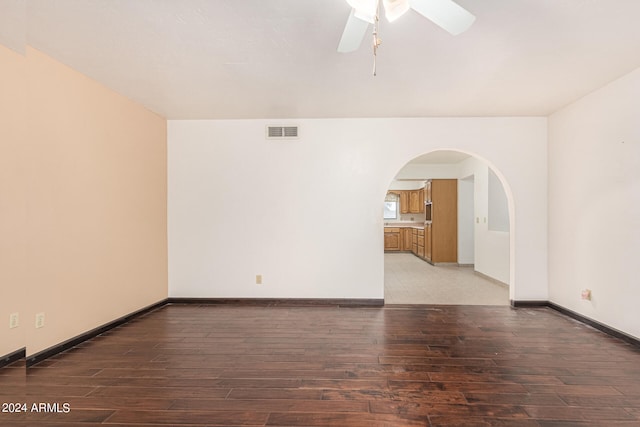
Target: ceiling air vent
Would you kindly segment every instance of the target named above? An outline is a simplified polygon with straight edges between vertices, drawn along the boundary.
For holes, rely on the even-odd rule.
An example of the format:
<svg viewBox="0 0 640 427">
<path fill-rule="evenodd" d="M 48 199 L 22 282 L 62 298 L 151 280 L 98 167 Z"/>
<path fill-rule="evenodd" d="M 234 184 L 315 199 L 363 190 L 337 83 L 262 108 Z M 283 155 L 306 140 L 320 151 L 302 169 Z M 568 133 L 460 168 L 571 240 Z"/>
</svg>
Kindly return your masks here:
<svg viewBox="0 0 640 427">
<path fill-rule="evenodd" d="M 299 130 L 298 126 L 267 126 L 267 139 L 297 139 L 299 135 Z"/>
</svg>

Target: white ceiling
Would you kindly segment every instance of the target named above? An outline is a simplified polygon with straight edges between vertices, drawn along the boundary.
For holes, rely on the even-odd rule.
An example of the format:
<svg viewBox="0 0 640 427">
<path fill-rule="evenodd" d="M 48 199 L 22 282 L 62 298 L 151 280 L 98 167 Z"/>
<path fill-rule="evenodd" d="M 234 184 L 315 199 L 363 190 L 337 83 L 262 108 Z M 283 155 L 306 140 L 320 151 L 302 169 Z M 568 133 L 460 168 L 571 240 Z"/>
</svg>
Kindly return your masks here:
<svg viewBox="0 0 640 427">
<path fill-rule="evenodd" d="M 456 0 L 478 18 L 469 31 L 454 37 L 413 11 L 391 24 L 381 19 L 382 44 L 378 56 L 378 76 L 372 77 L 372 56 L 367 39 L 358 52 L 342 54 L 335 51 L 350 9 L 344 0 L 0 0 L 1 5 L 26 2 L 26 42 L 169 119 L 469 116 L 497 116 L 546 115 L 640 66 L 640 0 Z"/>
</svg>

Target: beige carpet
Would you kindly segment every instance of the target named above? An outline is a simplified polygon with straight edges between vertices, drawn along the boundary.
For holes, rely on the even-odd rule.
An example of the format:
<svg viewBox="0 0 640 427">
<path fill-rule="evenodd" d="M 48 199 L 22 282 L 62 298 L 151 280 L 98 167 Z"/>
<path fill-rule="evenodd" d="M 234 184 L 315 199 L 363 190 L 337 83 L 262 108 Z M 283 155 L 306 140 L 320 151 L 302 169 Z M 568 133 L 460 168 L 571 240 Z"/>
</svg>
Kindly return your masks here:
<svg viewBox="0 0 640 427">
<path fill-rule="evenodd" d="M 461 267 L 445 265 L 433 266 L 411 254 L 405 253 L 385 253 L 385 304 L 438 304 L 471 305 L 509 305 L 509 291 L 507 287 L 493 282 L 475 273 L 472 267 Z"/>
</svg>

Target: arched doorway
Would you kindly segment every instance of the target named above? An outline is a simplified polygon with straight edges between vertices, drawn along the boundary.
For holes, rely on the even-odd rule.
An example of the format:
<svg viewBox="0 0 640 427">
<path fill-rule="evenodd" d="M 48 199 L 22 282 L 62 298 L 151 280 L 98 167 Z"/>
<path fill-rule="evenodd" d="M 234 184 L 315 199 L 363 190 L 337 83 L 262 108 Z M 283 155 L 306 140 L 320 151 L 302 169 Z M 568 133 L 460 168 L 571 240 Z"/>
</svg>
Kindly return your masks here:
<svg viewBox="0 0 640 427">
<path fill-rule="evenodd" d="M 424 154 L 411 160 L 399 171 L 389 186 L 387 195 L 398 196 L 397 214 L 393 217 L 392 204 L 385 205 L 385 304 L 419 304 L 506 305 L 510 304 L 512 259 L 510 248 L 512 237 L 512 205 L 508 190 L 496 170 L 484 160 L 471 153 L 449 150 L 439 150 Z M 424 198 L 419 210 L 408 204 L 416 194 Z M 399 237 L 398 244 L 394 245 L 396 231 Z"/>
</svg>

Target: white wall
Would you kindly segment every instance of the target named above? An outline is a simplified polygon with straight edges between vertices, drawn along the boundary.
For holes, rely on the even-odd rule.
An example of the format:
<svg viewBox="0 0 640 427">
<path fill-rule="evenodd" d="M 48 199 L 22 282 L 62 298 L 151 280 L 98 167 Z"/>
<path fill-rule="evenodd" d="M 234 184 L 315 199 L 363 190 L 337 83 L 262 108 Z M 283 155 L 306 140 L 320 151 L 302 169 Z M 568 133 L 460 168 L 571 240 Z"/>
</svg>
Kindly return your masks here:
<svg viewBox="0 0 640 427">
<path fill-rule="evenodd" d="M 464 265 L 475 265 L 475 241 L 474 234 L 475 224 L 474 220 L 475 216 L 474 195 L 474 176 L 472 175 L 458 179 L 458 263 Z M 509 253 L 503 261 L 508 265 L 509 263 Z"/>
<path fill-rule="evenodd" d="M 444 163 L 431 164 L 425 163 L 423 164 L 417 163 L 415 164 L 407 164 L 397 173 L 396 178 L 397 180 L 404 179 L 425 179 L 425 177 L 431 179 L 454 179 L 458 177 L 459 171 L 458 164 Z M 412 159 L 407 159 L 407 161 L 414 160 Z M 396 182 L 403 182 L 401 181 L 393 181 Z"/>
<path fill-rule="evenodd" d="M 640 68 L 549 116 L 549 277 L 551 301 L 576 312 L 640 338 L 640 324 L 637 307 L 640 296 L 638 257 L 640 253 L 640 129 L 638 122 L 640 115 Z M 580 291 L 585 288 L 592 289 L 593 301 L 580 300 Z"/>
<path fill-rule="evenodd" d="M 488 229 L 492 231 L 509 231 L 509 223 L 508 200 L 502 184 L 499 179 L 493 171 L 489 168 L 488 173 Z"/>
<path fill-rule="evenodd" d="M 394 180 L 389 186 L 389 190 L 413 190 L 420 189 L 424 188 L 425 184 L 425 180 L 407 181 L 400 181 Z"/>
<path fill-rule="evenodd" d="M 533 212 L 546 206 L 546 182 L 546 146 L 547 130 L 545 118 L 435 118 L 431 119 L 346 119 L 296 120 L 291 123 L 301 125 L 301 139 L 293 141 L 265 141 L 264 135 L 265 120 L 200 121 L 170 121 L 168 125 L 168 219 L 170 296 L 218 297 L 331 298 L 384 298 L 382 201 L 394 176 L 410 160 L 424 153 L 440 149 L 459 149 L 487 160 L 503 174 L 501 178 L 509 182 L 515 219 L 512 225 L 512 300 L 547 300 L 546 222 Z M 263 274 L 264 285 L 255 285 L 255 274 Z"/>
<path fill-rule="evenodd" d="M 512 284 L 510 256 L 511 252 L 512 238 L 510 231 L 502 232 L 489 229 L 489 178 L 492 173 L 487 163 L 476 158 L 470 158 L 460 163 L 460 172 L 461 176 L 473 175 L 474 181 L 474 269 L 478 272 L 507 284 Z M 502 188 L 508 183 L 500 183 Z"/>
</svg>

